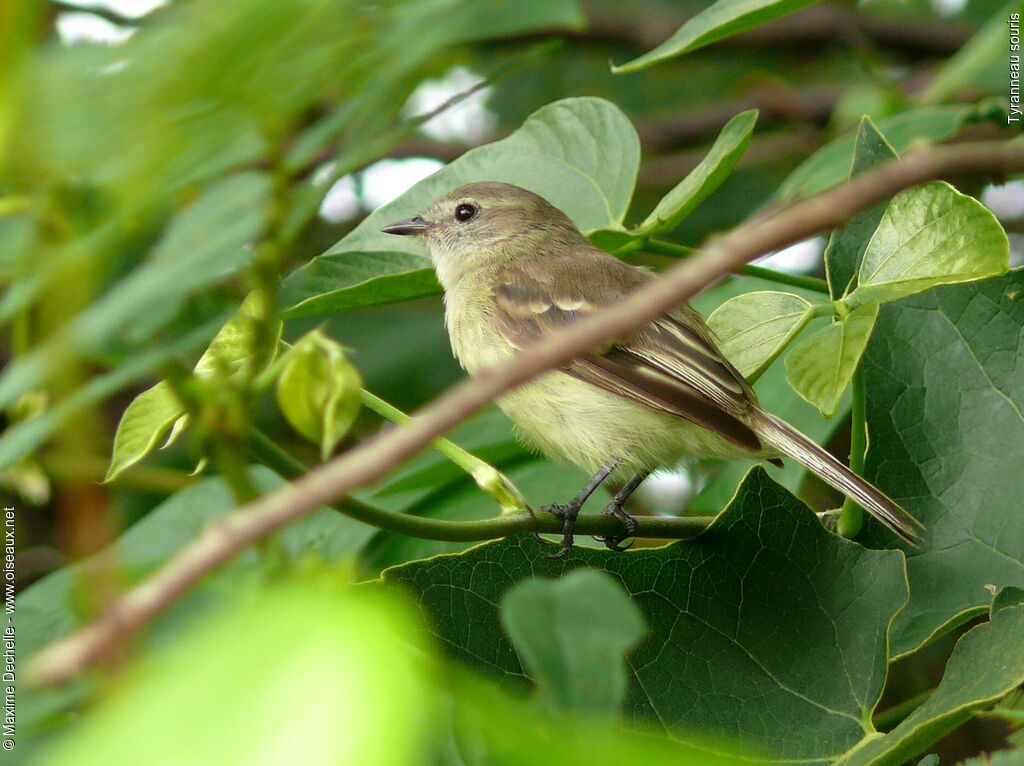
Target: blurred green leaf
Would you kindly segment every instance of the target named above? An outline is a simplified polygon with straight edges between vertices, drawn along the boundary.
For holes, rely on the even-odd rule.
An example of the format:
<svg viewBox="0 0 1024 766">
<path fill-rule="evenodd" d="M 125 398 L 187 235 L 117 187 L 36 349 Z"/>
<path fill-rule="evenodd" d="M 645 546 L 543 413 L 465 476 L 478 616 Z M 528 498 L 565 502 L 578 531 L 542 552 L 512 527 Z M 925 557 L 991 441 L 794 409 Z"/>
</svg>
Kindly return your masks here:
<svg viewBox="0 0 1024 766">
<path fill-rule="evenodd" d="M 785 362 L 787 380 L 798 394 L 821 411 L 827 417 L 832 417 L 837 411 L 841 398 L 849 385 L 871 336 L 879 310 L 879 304 L 873 301 L 859 306 L 848 314 L 796 344 L 788 353 Z"/>
<path fill-rule="evenodd" d="M 725 125 L 711 148 L 700 164 L 681 181 L 662 199 L 651 213 L 632 233 L 648 236 L 671 231 L 728 177 L 733 167 L 746 150 L 759 113 L 754 109 L 739 113 Z"/>
<path fill-rule="evenodd" d="M 104 481 L 112 481 L 125 470 L 138 462 L 155 449 L 160 441 L 184 413 L 184 408 L 171 388 L 164 380 L 138 395 L 125 410 L 119 422 L 115 436 L 111 460 Z"/>
<path fill-rule="evenodd" d="M 348 591 L 300 579 L 266 593 L 258 603 L 226 610 L 178 639 L 174 646 L 156 653 L 134 668 L 130 677 L 41 761 L 54 766 L 189 764 L 193 766 L 284 762 L 329 766 L 373 764 L 403 766 L 415 762 L 428 730 L 428 697 L 415 620 L 407 606 L 380 592 Z"/>
<path fill-rule="evenodd" d="M 773 291 L 753 291 L 732 298 L 722 303 L 706 320 L 714 332 L 722 352 L 745 377 L 756 379 L 781 351 L 803 328 L 811 317 L 813 307 L 810 302 L 793 293 Z"/>
<path fill-rule="evenodd" d="M 959 91 L 975 83 L 980 76 L 997 67 L 1002 81 L 1006 82 L 1008 70 L 1007 62 L 1008 50 L 1013 51 L 1007 46 L 1008 28 L 1007 23 L 1013 13 L 1018 13 L 1018 21 L 1024 14 L 1024 4 L 1019 0 L 1013 0 L 1001 10 L 994 13 L 986 24 L 955 54 L 944 62 L 917 98 L 919 104 L 934 104 L 948 99 Z"/>
<path fill-rule="evenodd" d="M 622 65 L 611 67 L 615 73 L 633 72 L 697 49 L 813 4 L 817 0 L 718 0 L 691 18 L 666 41 L 649 52 Z"/>
<path fill-rule="evenodd" d="M 973 628 L 960 638 L 949 660 L 941 682 L 930 697 L 891 732 L 866 738 L 863 745 L 838 762 L 843 766 L 898 766 L 924 751 L 943 736 L 970 718 L 974 712 L 998 700 L 1024 681 L 1024 606 L 1005 607 L 993 614 L 991 621 Z"/>
<path fill-rule="evenodd" d="M 935 182 L 901 193 L 892 199 L 867 245 L 860 265 L 857 284 L 850 300 L 890 302 L 937 286 L 973 281 L 1004 274 L 1009 267 L 1009 244 L 1005 233 L 992 212 L 971 197 L 961 194 L 946 182 Z"/>
<path fill-rule="evenodd" d="M 850 133 L 837 138 L 820 148 L 793 170 L 778 188 L 775 195 L 776 199 L 785 200 L 795 197 L 807 197 L 838 184 L 849 176 L 855 151 L 856 134 Z M 957 105 L 920 108 L 889 118 L 877 121 L 877 128 L 897 153 L 902 153 L 913 144 L 920 141 L 937 142 L 949 138 L 957 133 L 970 113 L 970 106 Z"/>
<path fill-rule="evenodd" d="M 1017 271 L 997 279 L 962 286 L 944 287 L 883 307 L 863 364 L 867 394 L 867 420 L 871 443 L 864 474 L 926 525 L 920 546 L 908 552 L 907 567 L 911 598 L 893 624 L 892 654 L 902 656 L 988 608 L 991 597 L 989 586 L 1024 585 L 1024 527 L 1020 523 L 1019 455 L 1024 454 L 1024 379 L 1020 374 L 1024 320 L 1024 273 Z M 876 544 L 889 544 L 893 537 L 875 524 L 869 529 Z"/>
<path fill-rule="evenodd" d="M 237 507 L 231 492 L 221 478 L 202 479 L 169 497 L 120 536 L 110 552 L 100 553 L 103 562 L 113 561 L 137 577 L 148 573 L 202 533 L 213 522 Z M 97 565 L 90 559 L 49 574 L 20 592 L 15 617 L 20 657 L 28 657 L 48 643 L 82 626 L 87 616 L 80 609 L 78 588 L 84 570 Z M 156 636 L 172 633 L 206 614 L 219 612 L 227 599 L 237 599 L 265 585 L 270 572 L 281 563 L 251 547 L 221 569 L 206 577 L 201 585 L 156 622 L 152 631 Z M 315 555 L 329 563 L 353 556 L 372 534 L 373 529 L 324 507 L 282 531 L 279 538 L 290 560 L 299 561 Z M 74 709 L 91 689 L 83 680 L 66 689 L 42 689 L 18 688 L 19 751 L 30 752 L 55 719 Z M 250 468 L 250 479 L 261 494 L 283 487 L 284 481 L 263 467 Z"/>
<path fill-rule="evenodd" d="M 452 690 L 452 754 L 441 763 L 465 766 L 618 766 L 625 764 L 632 766 L 736 766 L 749 765 L 756 751 L 739 743 L 711 739 L 702 733 L 689 733 L 684 737 L 669 739 L 650 732 L 628 730 L 611 725 L 607 720 L 557 715 L 504 694 L 469 671 L 455 670 L 450 686 Z"/>
<path fill-rule="evenodd" d="M 278 378 L 276 391 L 278 406 L 292 427 L 302 435 L 320 447 L 321 459 L 325 460 L 352 426 L 361 408 L 360 398 L 362 382 L 357 370 L 347 358 L 343 347 L 315 328 L 304 336 L 288 351 Z"/>
<path fill-rule="evenodd" d="M 40 445 L 69 420 L 98 402 L 133 383 L 152 375 L 156 368 L 177 356 L 191 352 L 213 334 L 221 320 L 201 324 L 182 336 L 164 344 L 157 344 L 134 354 L 109 373 L 93 376 L 89 381 L 36 417 L 18 423 L 6 429 L 0 437 L 0 469 L 9 466 Z"/>
<path fill-rule="evenodd" d="M 175 441 L 187 424 L 186 410 L 166 382 L 162 381 L 139 395 L 128 405 L 119 422 L 114 439 L 110 464 L 104 482 L 111 482 L 124 471 L 139 462 L 155 449 L 161 438 L 171 429 L 164 446 L 168 446 Z M 253 374 L 251 361 L 260 297 L 259 293 L 253 293 L 246 298 L 234 316 L 221 327 L 194 367 L 197 377 L 209 377 L 219 374 L 230 376 Z M 270 335 L 273 351 L 267 360 L 268 366 L 275 356 L 282 330 L 281 320 L 271 322 Z"/>
<path fill-rule="evenodd" d="M 824 258 L 831 298 L 837 300 L 846 295 L 857 273 L 865 250 L 888 204 L 883 202 L 853 217 L 843 227 L 833 231 L 825 251 Z M 856 135 L 849 178 L 889 160 L 897 159 L 897 155 L 868 116 L 861 119 Z"/>
<path fill-rule="evenodd" d="M 267 219 L 271 180 L 264 174 L 253 171 L 230 176 L 214 184 L 172 219 L 163 236 L 153 249 L 147 262 L 135 270 L 75 320 L 72 332 L 73 342 L 97 347 L 134 320 L 151 311 L 157 303 L 176 302 L 216 281 L 231 275 L 250 260 L 253 246 L 261 235 Z"/>
<path fill-rule="evenodd" d="M 282 284 L 279 302 L 287 318 L 335 313 L 368 306 L 383 305 L 440 293 L 442 288 L 438 285 L 430 260 L 422 256 L 398 252 L 345 252 L 320 255 L 290 273 Z"/>
<path fill-rule="evenodd" d="M 586 18 L 578 0 L 492 0 L 486 3 L 468 3 L 462 11 L 464 22 L 463 40 L 481 40 L 509 36 L 532 31 L 549 31 L 558 29 L 579 30 L 586 27 Z"/>
<path fill-rule="evenodd" d="M 888 625 L 907 597 L 902 553 L 891 551 L 872 551 L 828 533 L 806 507 L 756 469 L 749 474 L 734 502 L 707 532 L 695 540 L 620 554 L 576 547 L 565 560 L 548 560 L 545 549 L 525 535 L 477 547 L 464 553 L 415 562 L 385 571 L 384 579 L 412 589 L 433 618 L 438 633 L 455 656 L 514 684 L 524 673 L 513 648 L 501 634 L 497 604 L 508 589 L 524 577 L 555 577 L 582 567 L 601 568 L 621 583 L 641 610 L 652 632 L 627 659 L 632 678 L 625 707 L 633 725 L 663 727 L 671 734 L 696 730 L 709 737 L 742 737 L 776 759 L 824 762 L 840 755 L 865 736 L 885 679 Z"/>
<path fill-rule="evenodd" d="M 501 599 L 501 620 L 523 664 L 538 684 L 541 697 L 551 709 L 617 717 L 624 699 L 627 685 L 625 655 L 647 631 L 643 618 L 620 584 L 603 572 L 586 569 L 572 572 L 555 581 L 534 578 L 523 580 L 508 590 Z"/>
</svg>

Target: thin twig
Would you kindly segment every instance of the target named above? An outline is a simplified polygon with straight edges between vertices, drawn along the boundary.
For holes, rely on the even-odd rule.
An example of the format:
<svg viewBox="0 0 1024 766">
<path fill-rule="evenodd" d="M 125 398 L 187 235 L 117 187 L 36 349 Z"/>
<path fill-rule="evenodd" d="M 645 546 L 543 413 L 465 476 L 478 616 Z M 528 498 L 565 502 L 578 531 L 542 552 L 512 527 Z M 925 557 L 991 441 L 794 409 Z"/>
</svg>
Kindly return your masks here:
<svg viewBox="0 0 1024 766">
<path fill-rule="evenodd" d="M 29 677 L 37 683 L 54 683 L 69 680 L 120 644 L 123 638 L 145 625 L 208 574 L 256 541 L 326 503 L 377 482 L 395 466 L 505 392 L 569 361 L 580 353 L 640 327 L 749 260 L 839 226 L 855 214 L 917 184 L 950 175 L 980 173 L 1004 177 L 1024 170 L 1024 145 L 1018 141 L 921 148 L 907 153 L 902 161 L 894 161 L 852 179 L 835 188 L 748 223 L 709 244 L 698 253 L 617 304 L 561 330 L 500 365 L 481 372 L 477 377 L 458 383 L 426 407 L 408 424 L 386 431 L 314 469 L 300 479 L 228 515 L 198 537 L 86 627 L 46 647 L 29 662 Z"/>
</svg>

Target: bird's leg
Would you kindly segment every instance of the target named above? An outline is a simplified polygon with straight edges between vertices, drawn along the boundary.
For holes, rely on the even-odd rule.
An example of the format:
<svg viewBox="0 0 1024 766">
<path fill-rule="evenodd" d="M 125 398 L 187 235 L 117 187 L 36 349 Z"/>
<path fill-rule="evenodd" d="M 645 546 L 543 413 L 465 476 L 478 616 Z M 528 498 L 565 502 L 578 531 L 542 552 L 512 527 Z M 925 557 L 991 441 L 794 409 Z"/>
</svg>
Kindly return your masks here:
<svg viewBox="0 0 1024 766">
<path fill-rule="evenodd" d="M 613 516 L 622 523 L 625 533 L 618 537 L 596 537 L 596 539 L 604 543 L 610 550 L 623 551 L 631 546 L 621 546 L 622 541 L 631 536 L 637 528 L 637 522 L 623 510 L 623 505 L 630 496 L 647 477 L 651 471 L 642 471 L 633 476 L 616 494 L 603 511 L 604 514 Z"/>
<path fill-rule="evenodd" d="M 612 457 L 601 467 L 569 503 L 543 506 L 540 510 L 552 513 L 563 520 L 563 538 L 560 551 L 548 558 L 560 558 L 565 556 L 571 548 L 573 543 L 573 533 L 577 517 L 584 503 L 597 488 L 618 466 L 622 462 L 622 458 Z"/>
</svg>

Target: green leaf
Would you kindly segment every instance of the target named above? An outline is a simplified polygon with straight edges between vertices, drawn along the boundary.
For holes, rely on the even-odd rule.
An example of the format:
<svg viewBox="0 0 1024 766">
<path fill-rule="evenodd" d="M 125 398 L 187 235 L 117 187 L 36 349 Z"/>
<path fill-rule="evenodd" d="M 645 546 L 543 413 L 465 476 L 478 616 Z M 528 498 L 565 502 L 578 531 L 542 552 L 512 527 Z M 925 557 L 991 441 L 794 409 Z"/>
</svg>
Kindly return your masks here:
<svg viewBox="0 0 1024 766">
<path fill-rule="evenodd" d="M 578 30 L 586 28 L 586 18 L 578 0 L 501 0 L 497 2 L 464 4 L 457 7 L 457 12 L 463 23 L 464 32 L 461 39 L 467 41 L 482 40 L 523 34 L 529 32 L 539 32 L 550 33 L 558 29 Z"/>
<path fill-rule="evenodd" d="M 132 321 L 152 310 L 153 305 L 177 301 L 215 281 L 225 279 L 251 258 L 250 246 L 260 235 L 266 222 L 271 185 L 268 176 L 253 171 L 230 176 L 212 186 L 173 219 L 148 260 L 83 313 L 74 322 L 72 336 L 74 342 L 96 348 Z"/>
<path fill-rule="evenodd" d="M 829 420 L 799 396 L 785 380 L 784 364 L 770 364 L 755 382 L 754 387 L 762 406 L 795 426 L 818 443 L 825 443 L 841 423 L 840 416 Z M 709 481 L 691 501 L 686 511 L 690 514 L 717 514 L 730 502 L 744 476 L 757 461 L 747 460 L 733 460 L 720 467 L 713 467 Z M 706 315 L 723 302 L 732 297 L 757 290 L 773 291 L 778 284 L 752 277 L 727 281 L 697 296 L 693 302 L 695 307 Z M 795 494 L 801 489 L 807 471 L 793 461 L 788 461 L 783 469 L 772 468 L 769 473 L 777 481 Z M 821 294 L 795 288 L 793 292 L 809 302 L 820 302 Z M 825 319 L 813 319 L 800 335 L 806 335 L 825 325 Z M 840 406 L 839 414 L 847 412 L 849 399 L 847 395 Z"/>
<path fill-rule="evenodd" d="M 837 300 L 846 295 L 854 279 L 869 241 L 885 211 L 886 203 L 882 203 L 853 217 L 841 228 L 832 232 L 825 252 L 824 259 L 831 298 Z M 898 157 L 883 135 L 878 130 L 868 116 L 861 118 L 855 140 L 852 165 L 849 172 L 851 178 L 861 172 Z"/>
<path fill-rule="evenodd" d="M 752 109 L 736 115 L 725 125 L 708 153 L 696 168 L 692 171 L 663 198 L 647 218 L 632 233 L 645 236 L 671 231 L 685 218 L 729 176 L 733 167 L 746 150 L 758 116 L 758 110 Z"/>
<path fill-rule="evenodd" d="M 104 482 L 111 482 L 124 471 L 139 462 L 155 449 L 161 438 L 171 429 L 164 447 L 173 443 L 183 431 L 186 424 L 186 409 L 179 401 L 167 383 L 162 381 L 139 395 L 130 403 L 121 418 L 115 435 L 110 464 Z M 260 293 L 251 293 L 244 301 L 236 313 L 221 327 L 195 366 L 195 375 L 208 378 L 222 372 L 230 376 L 250 374 L 252 346 L 259 307 Z M 283 326 L 281 320 L 274 320 L 270 329 L 271 341 L 274 352 L 268 361 L 272 362 L 278 348 Z"/>
<path fill-rule="evenodd" d="M 685 737 L 670 739 L 612 725 L 605 719 L 555 715 L 535 705 L 526 703 L 517 696 L 506 694 L 468 670 L 455 668 L 451 683 L 452 738 L 453 758 L 442 762 L 467 766 L 622 766 L 666 766 L 749 766 L 756 752 L 737 743 L 710 739 L 689 731 Z"/>
<path fill-rule="evenodd" d="M 118 538 L 110 552 L 100 553 L 138 577 L 154 569 L 203 532 L 209 525 L 237 507 L 231 492 L 221 478 L 210 478 L 197 481 L 159 504 Z M 19 644 L 19 657 L 28 657 L 48 643 L 83 625 L 87 616 L 78 607 L 78 582 L 93 562 L 88 560 L 47 575 L 19 593 L 15 622 Z M 273 573 L 279 572 L 280 562 L 252 547 L 219 570 L 205 578 L 202 584 L 157 621 L 152 632 L 158 635 L 172 632 L 210 611 L 216 612 L 227 598 L 233 599 L 265 584 Z M 280 532 L 282 546 L 292 561 L 307 560 L 313 554 L 328 562 L 349 560 L 373 533 L 373 529 L 324 507 Z M 30 752 L 55 718 L 73 711 L 90 689 L 82 680 L 65 689 L 18 688 L 20 750 Z M 263 467 L 252 467 L 248 475 L 260 493 L 268 493 L 284 486 L 284 481 Z"/>
<path fill-rule="evenodd" d="M 44 442 L 67 421 L 106 397 L 152 374 L 157 367 L 175 356 L 190 353 L 212 335 L 220 320 L 201 324 L 180 337 L 164 344 L 157 344 L 136 353 L 110 372 L 96 376 L 38 416 L 21 422 L 5 430 L 0 438 L 0 469 L 13 464 Z"/>
<path fill-rule="evenodd" d="M 614 73 L 632 72 L 700 48 L 813 4 L 817 0 L 718 0 L 711 5 L 693 16 L 666 41 L 647 53 L 622 65 L 611 67 Z"/>
<path fill-rule="evenodd" d="M 857 307 L 846 316 L 822 329 L 795 345 L 785 359 L 786 379 L 798 394 L 829 418 L 837 412 L 840 400 L 850 383 L 871 336 L 879 310 L 878 302 L 869 302 Z"/>
<path fill-rule="evenodd" d="M 1020 522 L 1020 455 L 1024 454 L 1024 379 L 1020 372 L 1024 326 L 1024 273 L 1017 271 L 998 279 L 968 285 L 945 287 L 883 307 L 863 364 L 867 394 L 867 420 L 871 443 L 864 474 L 926 525 L 920 546 L 908 552 L 907 568 L 911 589 L 910 600 L 893 625 L 892 653 L 900 657 L 990 607 L 991 587 L 1024 586 L 1024 526 Z M 872 535 L 876 543 L 891 542 L 891 535 L 873 525 Z"/>
<path fill-rule="evenodd" d="M 946 182 L 934 182 L 899 194 L 890 202 L 865 250 L 858 275 L 858 284 L 852 295 L 852 300 L 890 302 L 938 286 L 972 281 L 1005 274 L 1009 267 L 1009 244 L 1005 233 L 992 212 L 971 197 L 961 194 Z"/>
<path fill-rule="evenodd" d="M 902 554 L 895 551 L 872 551 L 827 533 L 809 509 L 771 481 L 761 469 L 751 471 L 732 504 L 706 533 L 695 540 L 620 554 L 576 547 L 564 561 L 545 558 L 547 550 L 526 535 L 390 569 L 383 578 L 412 589 L 432 617 L 438 633 L 454 655 L 514 684 L 524 675 L 514 650 L 501 633 L 497 604 L 508 589 L 526 577 L 555 577 L 579 568 L 603 569 L 625 587 L 649 624 L 650 633 L 628 659 L 631 678 L 625 709 L 635 725 L 668 729 L 669 734 L 698 730 L 709 737 L 742 738 L 780 760 L 824 763 L 836 758 L 864 737 L 885 680 L 888 625 L 907 597 Z"/>
<path fill-rule="evenodd" d="M 994 614 L 991 621 L 971 629 L 958 642 L 949 660 L 941 682 L 929 698 L 891 732 L 871 737 L 840 762 L 841 766 L 896 766 L 923 752 L 932 744 L 970 718 L 973 713 L 998 700 L 1024 681 L 1024 605 L 1003 608 Z"/>
<path fill-rule="evenodd" d="M 109 482 L 150 453 L 178 419 L 184 415 L 184 408 L 168 384 L 162 381 L 136 397 L 124 412 L 118 425 L 114 440 L 111 460 L 104 481 Z"/>
<path fill-rule="evenodd" d="M 301 338 L 288 353 L 279 376 L 276 390 L 278 406 L 288 421 L 296 431 L 320 447 L 321 457 L 324 461 L 351 427 L 360 411 L 362 382 L 357 370 L 346 357 L 342 346 L 315 328 Z"/>
<path fill-rule="evenodd" d="M 261 597 L 258 602 L 227 610 L 178 638 L 174 645 L 149 657 L 40 762 L 49 766 L 115 766 L 132 764 L 209 766 L 236 763 L 300 763 L 304 766 L 376 765 L 407 766 L 418 758 L 428 731 L 429 706 L 424 664 L 418 656 L 418 624 L 407 605 L 379 592 L 332 589 L 325 583 L 296 580 Z"/>
<path fill-rule="evenodd" d="M 945 100 L 976 81 L 982 75 L 997 66 L 1005 79 L 1007 70 L 1007 48 L 1008 29 L 1007 22 L 1013 12 L 1024 16 L 1024 4 L 1018 0 L 1013 0 L 1002 9 L 994 12 L 988 22 L 955 54 L 944 62 L 917 98 L 919 104 L 933 104 Z"/>
<path fill-rule="evenodd" d="M 256 335 L 256 323 L 262 320 L 260 303 L 263 299 L 261 292 L 254 291 L 245 298 L 235 315 L 221 328 L 195 366 L 195 372 L 198 377 L 210 377 L 217 373 L 224 373 L 230 376 L 250 376 L 260 373 L 262 369 L 252 370 L 252 353 Z M 283 321 L 275 318 L 269 322 L 268 342 L 272 350 L 269 355 L 265 367 L 269 365 L 276 357 L 283 328 Z"/>
<path fill-rule="evenodd" d="M 851 133 L 835 139 L 816 151 L 796 168 L 777 189 L 776 198 L 782 200 L 810 196 L 838 184 L 849 176 L 855 151 L 856 134 Z M 902 153 L 913 144 L 922 141 L 939 142 L 956 134 L 970 113 L 970 107 L 959 105 L 922 108 L 877 121 L 877 130 L 884 135 L 893 149 L 898 153 Z"/>
<path fill-rule="evenodd" d="M 646 631 L 643 617 L 618 582 L 602 572 L 594 570 L 578 570 L 554 581 L 535 578 L 524 580 L 507 591 L 501 600 L 501 618 L 523 664 L 538 683 L 540 695 L 552 709 L 615 717 L 619 713 L 626 691 L 625 653 L 636 644 Z"/>
<path fill-rule="evenodd" d="M 288 318 L 336 313 L 353 309 L 393 303 L 436 294 L 441 292 L 429 259 L 419 255 L 397 252 L 344 252 L 322 255 L 291 272 L 283 282 L 278 304 L 286 309 L 283 315 Z"/>
<path fill-rule="evenodd" d="M 377 209 L 327 252 L 331 253 L 379 251 L 393 252 L 396 247 L 422 248 L 411 238 L 399 238 L 379 232 L 383 225 L 424 211 L 434 200 L 461 184 L 477 181 L 502 181 L 522 186 L 542 195 L 570 216 L 583 231 L 621 226 L 631 199 L 639 161 L 639 141 L 635 129 L 619 108 L 607 101 L 589 96 L 559 100 L 537 110 L 509 137 L 471 150 L 386 205 Z M 423 254 L 423 249 L 412 249 L 415 254 Z"/>
<path fill-rule="evenodd" d="M 721 351 L 745 377 L 756 379 L 781 351 L 803 328 L 812 316 L 813 307 L 810 302 L 792 293 L 775 291 L 754 291 L 737 296 L 724 302 L 708 317 L 707 322 L 717 337 Z"/>
</svg>

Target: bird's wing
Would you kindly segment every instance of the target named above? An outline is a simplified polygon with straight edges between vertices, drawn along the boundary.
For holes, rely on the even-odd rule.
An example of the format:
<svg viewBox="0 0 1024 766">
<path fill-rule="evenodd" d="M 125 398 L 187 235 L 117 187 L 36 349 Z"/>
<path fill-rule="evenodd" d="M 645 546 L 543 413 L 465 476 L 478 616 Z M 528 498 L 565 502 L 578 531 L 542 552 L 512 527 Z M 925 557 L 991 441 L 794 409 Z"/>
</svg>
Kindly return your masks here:
<svg viewBox="0 0 1024 766">
<path fill-rule="evenodd" d="M 740 418 L 753 407 L 754 398 L 748 383 L 717 350 L 700 316 L 687 306 L 646 326 L 606 348 L 578 357 L 562 369 L 568 374 L 650 408 L 675 415 L 713 431 L 746 450 L 757 451 L 763 447 L 759 438 Z M 495 285 L 493 318 L 497 329 L 510 344 L 520 349 L 553 330 L 566 325 L 620 299 L 633 285 L 623 284 L 619 290 L 604 283 L 600 293 L 574 294 L 564 284 L 581 284 L 587 280 L 552 280 L 548 285 L 517 272 L 513 280 Z"/>
</svg>

